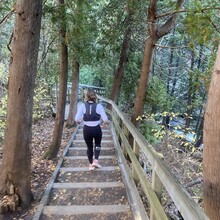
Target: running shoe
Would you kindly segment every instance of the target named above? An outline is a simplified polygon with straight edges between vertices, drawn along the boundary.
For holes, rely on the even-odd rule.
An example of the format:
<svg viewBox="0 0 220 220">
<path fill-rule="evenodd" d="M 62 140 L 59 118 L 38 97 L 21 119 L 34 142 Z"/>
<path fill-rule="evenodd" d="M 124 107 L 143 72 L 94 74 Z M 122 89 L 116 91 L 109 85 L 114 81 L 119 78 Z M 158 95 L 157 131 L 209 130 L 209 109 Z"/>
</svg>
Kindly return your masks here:
<svg viewBox="0 0 220 220">
<path fill-rule="evenodd" d="M 98 160 L 95 159 L 93 162 L 92 166 L 95 168 L 100 168 L 103 167 L 99 164 Z"/>
<path fill-rule="evenodd" d="M 95 168 L 92 163 L 91 165 L 90 163 L 89 167 L 89 171 L 93 171 Z"/>
</svg>

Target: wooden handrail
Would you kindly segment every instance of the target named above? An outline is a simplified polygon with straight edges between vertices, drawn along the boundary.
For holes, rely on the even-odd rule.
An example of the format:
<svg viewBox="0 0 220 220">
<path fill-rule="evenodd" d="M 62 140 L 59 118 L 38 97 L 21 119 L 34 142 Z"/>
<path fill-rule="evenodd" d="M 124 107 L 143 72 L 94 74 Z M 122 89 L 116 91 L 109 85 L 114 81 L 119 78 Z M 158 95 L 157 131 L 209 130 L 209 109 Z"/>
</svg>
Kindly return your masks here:
<svg viewBox="0 0 220 220">
<path fill-rule="evenodd" d="M 85 91 L 88 89 L 92 89 L 94 90 L 96 94 L 104 96 L 105 94 L 105 87 L 101 87 L 89 85 L 83 84 L 79 84 L 78 87 L 79 85 L 78 92 L 79 98 L 82 102 L 85 98 Z M 71 93 L 72 85 L 71 83 L 67 83 L 67 88 L 66 101 L 68 102 L 70 101 L 70 97 Z M 52 89 L 52 94 L 55 98 L 55 102 L 57 102 L 58 96 L 58 87 L 56 84 Z"/>
<path fill-rule="evenodd" d="M 115 103 L 111 100 L 100 96 L 98 96 L 99 100 L 107 103 L 111 105 L 111 110 L 110 112 L 112 119 L 113 126 L 115 127 L 118 138 L 123 146 L 123 152 L 126 158 L 128 155 L 131 162 L 133 177 L 134 181 L 140 183 L 144 192 L 147 197 L 150 204 L 151 212 L 150 219 L 153 220 L 163 219 L 167 219 L 167 217 L 160 202 L 161 197 L 162 193 L 162 185 L 169 195 L 184 219 L 203 220 L 207 220 L 209 219 L 205 213 L 201 208 L 192 198 L 189 194 L 184 188 L 174 177 L 162 160 L 161 160 L 159 155 L 147 141 L 144 137 L 139 131 L 126 117 L 119 109 Z M 145 172 L 143 168 L 142 168 L 138 159 L 139 149 L 144 155 L 148 161 L 151 165 L 152 171 L 152 185 L 148 180 Z M 123 124 L 129 132 L 131 137 L 133 138 L 133 147 L 128 138 L 124 133 L 121 124 Z M 120 121 L 122 122 L 120 125 Z"/>
</svg>

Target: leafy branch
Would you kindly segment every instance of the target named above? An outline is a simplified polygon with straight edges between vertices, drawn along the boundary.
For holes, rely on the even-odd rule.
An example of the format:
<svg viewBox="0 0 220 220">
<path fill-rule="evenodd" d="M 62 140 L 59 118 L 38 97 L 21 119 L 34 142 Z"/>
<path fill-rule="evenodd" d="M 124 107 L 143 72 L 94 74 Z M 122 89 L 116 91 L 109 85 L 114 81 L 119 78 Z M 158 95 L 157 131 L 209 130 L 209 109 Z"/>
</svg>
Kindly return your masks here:
<svg viewBox="0 0 220 220">
<path fill-rule="evenodd" d="M 205 14 L 207 18 L 210 22 L 211 24 L 218 33 L 220 33 L 220 29 L 218 27 L 214 22 L 206 13 L 206 11 L 215 10 L 220 10 L 220 7 L 208 7 L 210 8 L 206 8 L 191 10 L 181 9 L 172 11 L 165 13 L 160 14 L 156 16 L 156 19 L 158 19 L 168 16 L 173 16 L 175 14 L 179 13 L 183 13 L 187 12 L 188 14 L 188 12 L 196 14 L 194 13 L 200 13 Z"/>
<path fill-rule="evenodd" d="M 159 19 L 167 16 L 171 16 L 178 13 L 183 13 L 187 12 L 196 13 L 200 13 L 205 11 L 214 10 L 220 10 L 220 7 L 209 7 L 211 8 L 207 8 L 191 10 L 190 11 L 185 9 L 181 9 L 168 12 L 160 14 L 156 16 L 156 19 Z"/>
</svg>

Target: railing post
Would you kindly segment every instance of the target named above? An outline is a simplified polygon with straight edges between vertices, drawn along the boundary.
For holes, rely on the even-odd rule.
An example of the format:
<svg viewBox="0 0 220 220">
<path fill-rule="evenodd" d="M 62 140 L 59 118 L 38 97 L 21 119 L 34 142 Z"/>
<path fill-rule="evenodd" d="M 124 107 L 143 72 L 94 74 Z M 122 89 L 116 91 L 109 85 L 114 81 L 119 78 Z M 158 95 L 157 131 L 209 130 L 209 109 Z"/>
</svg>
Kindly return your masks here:
<svg viewBox="0 0 220 220">
<path fill-rule="evenodd" d="M 127 140 L 128 138 L 128 131 L 127 127 L 123 124 L 123 122 L 122 120 L 120 124 L 122 125 L 120 125 L 124 135 L 126 138 Z M 127 160 L 128 158 L 128 156 L 125 145 L 125 143 L 122 139 L 122 144 L 121 144 L 123 152 L 124 155 Z"/>
<path fill-rule="evenodd" d="M 135 140 L 134 138 L 133 143 L 133 149 L 134 153 L 139 160 L 139 158 L 140 148 L 136 141 Z M 136 184 L 139 182 L 139 179 L 137 174 L 136 171 L 135 172 L 133 165 L 132 168 L 132 176 Z"/>
<path fill-rule="evenodd" d="M 136 141 L 135 140 L 134 138 L 133 145 L 133 150 L 137 158 L 139 159 L 140 148 Z"/>
<path fill-rule="evenodd" d="M 152 187 L 155 192 L 157 196 L 159 201 L 161 202 L 162 192 L 163 185 L 160 180 L 160 179 L 155 171 L 156 170 L 153 170 L 152 175 Z M 155 215 L 154 214 L 155 210 L 151 207 L 150 212 L 150 220 L 157 220 Z"/>
<path fill-rule="evenodd" d="M 116 113 L 115 112 L 113 108 L 112 111 L 112 122 L 115 129 L 117 136 L 118 134 L 118 129 L 116 125 L 117 117 Z"/>
<path fill-rule="evenodd" d="M 125 135 L 128 141 L 129 135 L 129 131 L 127 127 L 123 124 L 122 127 L 123 132 Z"/>
</svg>

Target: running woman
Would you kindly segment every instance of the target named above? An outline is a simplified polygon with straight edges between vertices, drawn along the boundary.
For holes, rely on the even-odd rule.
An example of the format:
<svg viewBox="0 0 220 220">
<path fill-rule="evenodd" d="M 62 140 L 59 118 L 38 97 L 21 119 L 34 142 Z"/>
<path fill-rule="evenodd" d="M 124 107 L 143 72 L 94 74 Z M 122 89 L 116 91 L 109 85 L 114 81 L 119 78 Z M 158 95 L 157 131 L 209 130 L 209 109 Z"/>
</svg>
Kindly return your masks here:
<svg viewBox="0 0 220 220">
<path fill-rule="evenodd" d="M 94 91 L 90 89 L 88 89 L 86 96 L 87 101 L 86 102 L 81 104 L 79 108 L 75 117 L 75 121 L 79 124 L 83 121 L 83 135 L 85 142 L 87 146 L 87 153 L 89 164 L 89 170 L 93 170 L 96 168 L 101 168 L 101 165 L 99 163 L 98 159 L 100 154 L 101 149 L 102 131 L 100 123 L 101 125 L 101 119 L 103 122 L 103 127 L 104 127 L 109 123 L 108 118 L 105 112 L 104 108 L 100 103 L 96 103 L 97 97 Z M 95 140 L 95 146 L 93 150 L 93 147 L 93 140 Z M 93 154 L 94 156 L 94 161 L 93 158 Z"/>
</svg>

